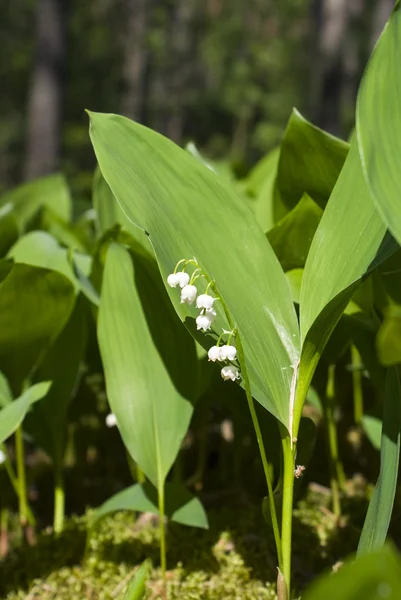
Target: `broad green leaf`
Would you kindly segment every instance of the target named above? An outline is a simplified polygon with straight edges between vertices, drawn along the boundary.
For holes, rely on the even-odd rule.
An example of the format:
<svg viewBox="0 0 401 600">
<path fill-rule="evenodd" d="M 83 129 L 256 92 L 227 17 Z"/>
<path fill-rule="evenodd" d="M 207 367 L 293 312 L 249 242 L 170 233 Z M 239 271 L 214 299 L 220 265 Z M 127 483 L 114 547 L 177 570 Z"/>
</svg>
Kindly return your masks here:
<svg viewBox="0 0 401 600">
<path fill-rule="evenodd" d="M 334 189 L 315 234 L 307 259 L 302 280 L 300 307 L 300 318 L 301 336 L 303 345 L 299 377 L 300 389 L 304 393 L 310 382 L 314 369 L 333 330 L 361 280 L 367 273 L 396 250 L 396 243 L 386 235 L 386 228 L 375 208 L 363 178 L 356 141 L 354 139 L 343 169 Z"/>
<path fill-rule="evenodd" d="M 380 450 L 381 445 L 382 427 L 382 421 L 379 419 L 370 415 L 363 415 L 362 419 L 362 423 L 363 429 L 367 437 L 376 450 Z"/>
<path fill-rule="evenodd" d="M 154 485 L 159 489 L 175 459 L 191 418 L 196 391 L 197 361 L 194 343 L 175 315 L 152 261 L 142 262 L 137 255 L 132 262 L 129 251 L 113 242 L 109 247 L 104 271 L 98 320 L 98 338 L 105 374 L 107 394 L 112 411 L 116 416 L 119 429 L 124 442 L 131 456 Z"/>
<path fill-rule="evenodd" d="M 186 146 L 186 150 L 195 158 L 199 161 L 206 167 L 224 179 L 228 182 L 234 184 L 235 182 L 235 176 L 230 163 L 228 160 L 214 160 L 206 157 L 201 153 L 193 142 L 189 142 Z"/>
<path fill-rule="evenodd" d="M 46 210 L 42 212 L 41 228 L 50 233 L 54 237 L 63 245 L 68 248 L 74 249 L 79 251 L 84 252 L 90 249 L 90 245 L 88 241 L 76 225 L 62 219 L 58 216 L 54 215 L 52 211 Z"/>
<path fill-rule="evenodd" d="M 356 131 L 364 176 L 377 208 L 390 230 L 401 245 L 401 196 L 400 157 L 401 147 L 400 143 L 401 129 L 401 74 L 400 70 L 401 52 L 401 6 L 398 2 L 374 50 L 363 77 L 358 95 L 356 115 Z"/>
<path fill-rule="evenodd" d="M 150 560 L 146 559 L 139 568 L 133 577 L 129 584 L 125 595 L 123 600 L 143 600 L 146 590 L 146 583 L 149 577 L 150 577 L 152 565 Z"/>
<path fill-rule="evenodd" d="M 179 484 L 167 482 L 165 485 L 165 514 L 169 519 L 178 523 L 194 527 L 204 528 L 208 529 L 208 521 L 203 507 L 199 499 L 192 495 L 186 488 Z M 116 494 L 99 507 L 96 512 L 93 519 L 93 525 L 107 515 L 117 511 L 125 510 L 145 512 L 150 512 L 155 514 L 159 514 L 157 490 L 151 483 L 147 482 L 144 484 L 135 484 Z"/>
<path fill-rule="evenodd" d="M 51 385 L 51 382 L 42 382 L 34 385 L 27 389 L 23 394 L 0 411 L 0 444 L 13 434 L 22 422 L 31 405 L 44 397 L 47 393 Z"/>
<path fill-rule="evenodd" d="M 294 208 L 305 192 L 321 207 L 324 208 L 330 196 L 348 153 L 349 145 L 345 142 L 320 129 L 304 119 L 298 111 L 294 109 L 287 126 L 281 145 L 276 184 L 284 210 L 276 218 L 282 218 L 286 212 Z"/>
<path fill-rule="evenodd" d="M 6 254 L 8 250 L 18 238 L 19 230 L 17 222 L 13 213 L 13 208 L 11 203 L 8 203 L 0 208 L 0 257 L 2 257 Z"/>
<path fill-rule="evenodd" d="M 87 329 L 87 308 L 84 299 L 81 295 L 77 301 L 69 319 L 64 328 L 44 356 L 35 375 L 36 379 L 48 379 L 53 382 L 52 386 L 43 401 L 36 405 L 28 417 L 27 430 L 32 433 L 36 441 L 47 453 L 53 460 L 55 464 L 61 465 L 65 449 L 67 430 L 67 412 L 79 378 L 83 356 L 86 347 Z"/>
<path fill-rule="evenodd" d="M 75 300 L 74 289 L 70 281 L 63 275 L 58 272 L 25 264 L 13 264 L 9 261 L 2 260 L 0 264 L 0 369 L 7 378 L 14 393 L 19 394 L 23 382 L 40 359 L 43 353 L 52 343 L 64 326 L 69 317 Z"/>
<path fill-rule="evenodd" d="M 336 572 L 320 576 L 302 596 L 302 600 L 398 600 L 401 596 L 401 562 L 397 552 L 388 545 L 375 552 L 359 558 L 355 561 L 349 561 Z"/>
<path fill-rule="evenodd" d="M 129 220 L 116 200 L 110 188 L 105 180 L 99 167 L 96 167 L 93 183 L 93 203 L 96 213 L 96 222 L 98 235 L 103 235 L 117 224 L 133 238 L 137 244 L 141 246 L 148 256 L 154 258 L 154 254 L 152 246 L 148 238 L 144 233 L 145 232 Z"/>
<path fill-rule="evenodd" d="M 401 306 L 397 306 L 391 305 L 386 311 L 384 320 L 379 329 L 377 337 L 377 354 L 382 365 L 389 366 L 401 363 Z"/>
<path fill-rule="evenodd" d="M 42 207 L 45 207 L 65 221 L 69 221 L 71 217 L 71 200 L 69 190 L 65 178 L 60 174 L 53 174 L 24 184 L 18 187 L 13 189 L 1 196 L 0 201 L 0 207 L 10 202 L 14 208 L 14 213 L 20 228 L 25 229 L 29 222 Z"/>
<path fill-rule="evenodd" d="M 298 204 L 286 215 L 267 233 L 267 237 L 280 262 L 282 267 L 285 272 L 304 267 L 311 243 L 316 230 L 322 215 L 322 209 L 305 193 Z"/>
<path fill-rule="evenodd" d="M 195 257 L 211 278 L 215 280 L 219 292 L 226 303 L 242 341 L 253 396 L 288 427 L 289 423 L 289 400 L 293 369 L 299 358 L 299 333 L 297 319 L 286 279 L 274 253 L 248 207 L 221 179 L 167 139 L 152 131 L 123 117 L 91 113 L 91 138 L 102 173 L 127 217 L 149 234 L 164 282 L 179 259 Z M 195 309 L 179 303 L 177 290 L 169 288 L 168 292 L 176 310 L 189 329 L 194 332 Z M 206 348 L 213 344 L 215 337 L 198 334 L 195 338 Z M 226 323 L 216 320 L 216 331 L 221 331 L 218 327 Z"/>
<path fill-rule="evenodd" d="M 73 270 L 76 278 L 79 283 L 81 291 L 94 306 L 98 307 L 100 303 L 100 297 L 94 285 L 91 280 L 93 261 L 92 257 L 87 255 L 74 252 L 70 257 Z"/>
<path fill-rule="evenodd" d="M 250 198 L 250 205 L 255 215 L 256 220 L 265 232 L 269 231 L 274 225 L 274 187 L 277 171 L 278 162 L 280 154 L 280 148 L 275 148 L 259 161 L 249 174 L 245 180 L 239 182 L 241 187 Z"/>
<path fill-rule="evenodd" d="M 12 258 L 16 263 L 22 263 L 45 268 L 59 272 L 69 279 L 74 286 L 76 293 L 78 292 L 78 283 L 67 257 L 67 250 L 61 247 L 55 239 L 49 233 L 41 231 L 34 231 L 26 234 L 18 240 L 10 250 L 8 254 L 8 258 Z"/>
<path fill-rule="evenodd" d="M 0 407 L 3 407 L 12 402 L 13 398 L 12 392 L 9 385 L 7 379 L 1 371 L 0 372 Z"/>
<path fill-rule="evenodd" d="M 392 512 L 397 483 L 400 448 L 401 422 L 401 391 L 400 376 L 396 367 L 390 367 L 387 374 L 384 404 L 380 459 L 380 471 L 374 492 L 370 501 L 358 547 L 358 555 L 369 553 L 381 547 L 385 542 Z"/>
</svg>

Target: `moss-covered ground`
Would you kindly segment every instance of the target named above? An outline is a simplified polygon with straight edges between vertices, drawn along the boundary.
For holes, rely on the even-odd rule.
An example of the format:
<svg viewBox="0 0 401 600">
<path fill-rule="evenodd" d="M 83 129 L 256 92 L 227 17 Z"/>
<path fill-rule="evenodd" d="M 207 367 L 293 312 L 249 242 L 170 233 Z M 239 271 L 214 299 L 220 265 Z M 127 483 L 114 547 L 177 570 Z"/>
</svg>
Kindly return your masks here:
<svg viewBox="0 0 401 600">
<path fill-rule="evenodd" d="M 51 531 L 41 533 L 35 546 L 22 547 L 12 551 L 0 564 L 0 598 L 10 600 L 123 600 L 126 587 L 141 562 L 146 558 L 151 558 L 154 566 L 146 597 L 153 600 L 163 597 L 159 564 L 158 530 L 155 518 L 148 515 L 136 516 L 128 513 L 117 513 L 100 523 L 87 541 L 87 525 L 90 515 L 70 519 L 63 534 L 56 538 Z M 210 529 L 206 531 L 192 529 L 170 523 L 168 527 L 168 599 L 193 600 L 259 600 L 275 598 L 276 562 L 274 544 L 270 529 L 264 522 L 259 506 L 241 502 L 237 506 L 208 510 Z M 296 594 L 323 569 L 332 567 L 346 555 L 355 550 L 366 505 L 366 490 L 352 484 L 352 492 L 344 502 L 344 517 L 338 521 L 329 509 L 330 497 L 327 490 L 311 485 L 303 499 L 299 501 L 294 512 L 293 569 Z"/>
</svg>

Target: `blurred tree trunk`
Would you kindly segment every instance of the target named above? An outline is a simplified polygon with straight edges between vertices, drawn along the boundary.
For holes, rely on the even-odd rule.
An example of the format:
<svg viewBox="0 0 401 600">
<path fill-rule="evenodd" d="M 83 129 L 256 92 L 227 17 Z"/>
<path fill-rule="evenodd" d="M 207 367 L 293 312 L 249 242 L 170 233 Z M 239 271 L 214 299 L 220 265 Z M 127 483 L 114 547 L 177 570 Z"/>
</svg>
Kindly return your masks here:
<svg viewBox="0 0 401 600">
<path fill-rule="evenodd" d="M 344 125 L 344 132 L 348 136 L 354 125 L 355 121 L 355 106 L 358 88 L 361 76 L 368 57 L 368 52 L 366 48 L 367 37 L 366 32 L 367 28 L 366 24 L 369 11 L 364 0 L 354 0 L 347 5 L 347 35 L 344 41 L 343 60 L 343 83 L 341 93 L 341 104 L 342 122 Z"/>
<path fill-rule="evenodd" d="M 311 112 L 313 121 L 318 125 L 334 134 L 341 134 L 341 91 L 343 80 L 343 47 L 347 26 L 347 0 L 312 0 L 312 17 L 314 25 L 314 40 L 311 59 L 312 76 L 311 91 Z"/>
<path fill-rule="evenodd" d="M 182 141 L 184 122 L 184 112 L 186 105 L 186 95 L 191 86 L 189 80 L 193 63 L 192 57 L 193 50 L 192 45 L 191 26 L 195 5 L 194 0 L 176 0 L 172 16 L 170 35 L 171 59 L 171 75 L 169 79 L 169 108 L 166 126 L 166 133 L 168 137 L 178 143 Z"/>
<path fill-rule="evenodd" d="M 124 13 L 125 28 L 123 42 L 124 46 L 123 67 L 123 88 L 121 96 L 121 113 L 138 121 L 144 121 L 144 111 L 146 100 L 146 77 L 148 61 L 148 54 L 146 36 L 149 24 L 149 6 L 152 0 L 125 0 L 123 9 Z"/>
<path fill-rule="evenodd" d="M 372 14 L 372 34 L 371 43 L 372 49 L 381 33 L 385 24 L 389 17 L 395 4 L 394 0 L 376 0 L 375 7 Z"/>
<path fill-rule="evenodd" d="M 28 103 L 27 144 L 25 170 L 25 179 L 30 179 L 56 171 L 59 167 L 61 128 L 61 110 L 64 78 L 63 71 L 66 47 L 66 11 L 69 0 L 37 0 L 36 35 L 36 52 Z"/>
</svg>

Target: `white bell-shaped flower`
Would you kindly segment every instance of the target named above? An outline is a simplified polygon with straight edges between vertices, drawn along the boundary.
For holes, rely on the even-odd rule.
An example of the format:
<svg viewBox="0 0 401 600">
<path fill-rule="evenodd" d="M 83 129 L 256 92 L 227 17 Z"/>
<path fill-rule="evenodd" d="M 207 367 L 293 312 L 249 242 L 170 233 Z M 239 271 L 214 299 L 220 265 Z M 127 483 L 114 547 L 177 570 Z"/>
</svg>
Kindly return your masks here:
<svg viewBox="0 0 401 600">
<path fill-rule="evenodd" d="M 181 303 L 193 304 L 196 298 L 197 294 L 197 290 L 196 286 L 192 285 L 186 285 L 182 288 L 181 293 Z"/>
<path fill-rule="evenodd" d="M 173 273 L 169 275 L 168 274 L 167 281 L 168 285 L 173 288 L 174 288 L 179 284 L 179 280 L 178 273 Z"/>
<path fill-rule="evenodd" d="M 110 428 L 116 426 L 117 424 L 117 422 L 116 417 L 114 413 L 111 413 L 107 415 L 105 420 L 106 426 Z"/>
<path fill-rule="evenodd" d="M 1 450 L 0 451 L 0 465 L 4 463 L 7 459 L 7 457 L 5 453 Z"/>
<path fill-rule="evenodd" d="M 209 349 L 208 354 L 208 360 L 214 362 L 217 360 L 221 360 L 220 358 L 220 354 L 221 348 L 217 346 L 213 346 Z"/>
<path fill-rule="evenodd" d="M 236 359 L 237 354 L 237 350 L 235 346 L 229 345 L 223 345 L 221 348 L 220 357 L 221 355 L 221 360 L 230 360 L 232 361 Z"/>
<path fill-rule="evenodd" d="M 211 309 L 216 298 L 213 297 L 207 294 L 201 294 L 197 297 L 196 304 L 197 308 L 202 309 Z"/>
<path fill-rule="evenodd" d="M 179 286 L 182 288 L 189 284 L 190 278 L 189 274 L 183 271 L 177 273 L 176 274 L 178 281 Z"/>
<path fill-rule="evenodd" d="M 206 310 L 196 318 L 197 329 L 200 330 L 206 331 L 210 329 L 211 325 L 215 319 L 216 317 L 216 311 L 212 309 L 208 309 L 210 310 Z"/>
<path fill-rule="evenodd" d="M 221 369 L 221 375 L 224 380 L 230 380 L 234 381 L 240 378 L 239 371 L 240 370 L 236 367 L 231 365 L 227 366 L 226 366 Z"/>
</svg>

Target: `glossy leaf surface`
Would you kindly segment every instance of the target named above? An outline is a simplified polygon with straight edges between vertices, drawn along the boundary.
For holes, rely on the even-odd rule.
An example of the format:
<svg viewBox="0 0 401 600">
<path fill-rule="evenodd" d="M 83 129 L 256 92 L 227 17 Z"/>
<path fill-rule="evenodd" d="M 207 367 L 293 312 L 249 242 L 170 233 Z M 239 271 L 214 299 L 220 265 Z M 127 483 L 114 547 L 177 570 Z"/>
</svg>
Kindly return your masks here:
<svg viewBox="0 0 401 600">
<path fill-rule="evenodd" d="M 287 126 L 281 146 L 276 184 L 285 212 L 294 208 L 305 192 L 321 207 L 324 208 L 330 196 L 348 153 L 349 145 L 345 142 L 320 129 L 309 122 L 295 109 L 294 109 Z M 283 218 L 285 213 L 281 213 L 278 218 Z"/>
<path fill-rule="evenodd" d="M 356 127 L 358 143 L 365 178 L 377 208 L 390 230 L 401 245 L 401 179 L 400 175 L 401 133 L 401 74 L 400 70 L 401 54 L 401 6 L 398 2 L 375 48 L 367 67 L 359 90 L 356 115 Z"/>
<path fill-rule="evenodd" d="M 203 507 L 200 501 L 187 490 L 186 488 L 179 484 L 167 482 L 165 486 L 165 513 L 168 518 L 178 523 L 190 526 L 202 528 L 208 528 L 208 521 Z M 116 494 L 105 502 L 95 513 L 93 524 L 94 524 L 107 515 L 117 511 L 126 510 L 145 512 L 150 512 L 155 514 L 159 514 L 157 495 L 157 490 L 148 482 L 144 484 L 135 484 Z"/>
<path fill-rule="evenodd" d="M 170 304 L 157 272 L 152 276 L 153 263 L 143 263 L 136 257 L 133 262 L 128 251 L 120 245 L 113 243 L 109 247 L 104 271 L 98 322 L 98 338 L 105 374 L 107 394 L 112 411 L 116 416 L 119 429 L 129 453 L 156 487 L 160 488 L 177 454 L 191 418 L 196 390 L 197 360 L 194 342 L 182 326 Z"/>
<path fill-rule="evenodd" d="M 27 412 L 33 403 L 35 403 L 46 395 L 51 385 L 51 382 L 42 382 L 34 385 L 29 388 L 18 398 L 10 403 L 0 411 L 0 444 L 13 434 L 22 422 Z"/>
<path fill-rule="evenodd" d="M 74 289 L 70 281 L 63 275 L 57 272 L 25 264 L 13 264 L 9 261 L 0 261 L 0 368 L 7 378 L 14 393 L 19 394 L 23 382 L 40 359 L 44 351 L 48 348 L 64 326 L 70 314 L 75 300 Z"/>
<path fill-rule="evenodd" d="M 54 174 L 24 184 L 15 188 L 1 196 L 0 201 L 0 207 L 10 202 L 13 207 L 15 216 L 18 223 L 21 228 L 25 228 L 29 222 L 42 207 L 49 209 L 59 218 L 68 221 L 71 217 L 71 200 L 69 190 L 65 178 L 60 174 Z"/>
<path fill-rule="evenodd" d="M 384 406 L 380 461 L 380 474 L 373 494 L 370 501 L 358 548 L 358 554 L 366 554 L 382 546 L 385 542 L 392 512 L 397 483 L 400 447 L 401 425 L 401 386 L 399 372 L 396 367 L 390 367 L 387 372 Z"/>
<path fill-rule="evenodd" d="M 195 257 L 216 284 L 229 309 L 242 340 L 253 394 L 263 405 L 285 424 L 289 425 L 289 399 L 293 368 L 299 357 L 299 336 L 297 320 L 288 286 L 278 261 L 249 208 L 221 179 L 167 139 L 123 117 L 91 113 L 91 137 L 102 173 L 127 217 L 148 232 L 164 281 L 180 259 Z M 180 305 L 177 290 L 168 290 L 177 313 L 193 328 L 194 310 Z M 197 336 L 207 348 L 213 343 L 204 336 Z"/>
<path fill-rule="evenodd" d="M 312 240 L 322 215 L 323 210 L 305 193 L 298 204 L 286 215 L 267 233 L 267 237 L 279 260 L 282 267 L 285 272 L 304 267 Z"/>
<path fill-rule="evenodd" d="M 305 389 L 323 350 L 334 328 L 354 293 L 363 276 L 395 251 L 397 246 L 392 238 L 386 235 L 386 228 L 375 208 L 363 177 L 356 140 L 354 139 L 344 167 L 334 189 L 315 234 L 306 263 L 302 280 L 300 304 L 300 322 L 303 345 L 300 373 L 301 386 Z"/>
</svg>

